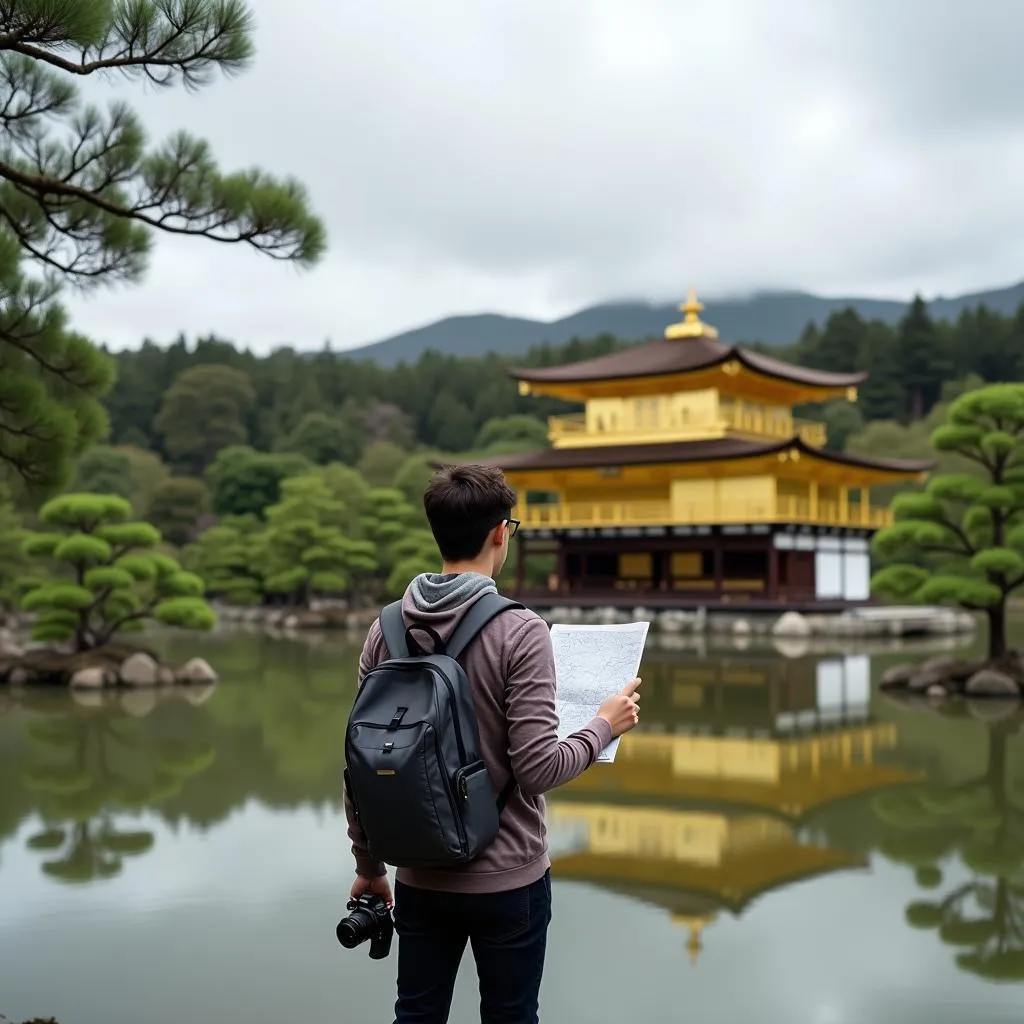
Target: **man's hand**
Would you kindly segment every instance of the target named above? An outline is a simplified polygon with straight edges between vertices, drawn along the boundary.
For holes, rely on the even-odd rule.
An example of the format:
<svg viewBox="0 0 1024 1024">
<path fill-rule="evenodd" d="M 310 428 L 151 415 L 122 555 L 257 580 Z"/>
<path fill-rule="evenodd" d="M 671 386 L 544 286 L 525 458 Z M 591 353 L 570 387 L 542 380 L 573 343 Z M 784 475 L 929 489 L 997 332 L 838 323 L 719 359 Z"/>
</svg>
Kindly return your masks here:
<svg viewBox="0 0 1024 1024">
<path fill-rule="evenodd" d="M 606 720 L 611 727 L 613 738 L 620 736 L 636 727 L 639 720 L 639 711 L 638 704 L 640 697 L 636 691 L 641 682 L 641 678 L 634 678 L 621 692 L 608 698 L 599 708 L 598 716 Z"/>
<path fill-rule="evenodd" d="M 350 898 L 355 900 L 365 893 L 372 893 L 383 899 L 389 908 L 393 906 L 392 893 L 387 874 L 377 877 L 369 878 L 357 875 L 350 891 Z"/>
</svg>

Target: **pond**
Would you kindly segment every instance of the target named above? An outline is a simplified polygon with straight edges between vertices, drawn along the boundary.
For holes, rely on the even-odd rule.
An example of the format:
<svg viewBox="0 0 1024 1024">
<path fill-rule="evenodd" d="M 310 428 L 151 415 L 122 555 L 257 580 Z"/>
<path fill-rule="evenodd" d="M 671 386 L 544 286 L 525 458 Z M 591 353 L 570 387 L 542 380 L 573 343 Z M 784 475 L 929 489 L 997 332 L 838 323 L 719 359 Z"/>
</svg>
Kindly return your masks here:
<svg viewBox="0 0 1024 1024">
<path fill-rule="evenodd" d="M 674 1019 L 710 1024 L 912 1024 L 1017 1022 L 1024 988 L 1024 710 L 984 703 L 944 713 L 897 705 L 876 691 L 879 675 L 909 652 L 686 648 L 671 651 L 653 643 L 644 660 L 643 728 L 625 738 L 614 766 L 597 766 L 548 801 L 556 902 L 542 1000 L 542 1020 L 596 1023 Z M 203 655 L 223 673 L 218 688 L 163 696 L 145 692 L 104 700 L 38 694 L 16 705 L 0 693 L 0 999 L 0 1012 L 13 1021 L 52 1014 L 62 1024 L 178 1024 L 184 1021 L 391 1022 L 395 957 L 380 963 L 339 947 L 334 935 L 353 872 L 339 796 L 343 730 L 354 686 L 357 651 L 338 636 L 274 639 L 253 633 L 225 632 L 204 638 L 157 637 L 175 658 Z M 466 958 L 457 993 L 452 1024 L 478 1021 L 472 963 Z"/>
</svg>

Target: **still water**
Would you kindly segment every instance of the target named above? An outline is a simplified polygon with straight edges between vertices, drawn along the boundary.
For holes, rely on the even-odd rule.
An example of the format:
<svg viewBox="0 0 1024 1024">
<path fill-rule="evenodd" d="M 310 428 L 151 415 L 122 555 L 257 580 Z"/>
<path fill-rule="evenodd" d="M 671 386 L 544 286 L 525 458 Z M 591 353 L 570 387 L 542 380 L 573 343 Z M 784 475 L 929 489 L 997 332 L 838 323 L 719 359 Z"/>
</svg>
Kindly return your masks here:
<svg viewBox="0 0 1024 1024">
<path fill-rule="evenodd" d="M 1020 1021 L 1024 998 L 1024 710 L 987 704 L 959 708 L 955 715 L 898 706 L 876 692 L 879 675 L 908 652 L 671 650 L 650 646 L 644 662 L 643 728 L 624 739 L 615 766 L 596 766 L 548 802 L 556 903 L 542 1001 L 543 1020 L 594 1024 L 683 1019 L 703 1024 L 952 1024 Z M 339 638 L 286 640 L 239 632 L 153 640 L 178 659 L 201 653 L 223 674 L 216 689 L 161 696 L 144 692 L 107 700 L 38 695 L 16 704 L 0 692 L 0 1012 L 12 1020 L 54 1015 L 61 1024 L 179 1024 L 187 1022 L 390 1022 L 395 958 L 379 963 L 340 948 L 333 936 L 353 871 L 339 801 L 343 733 L 358 653 Z M 466 959 L 452 1016 L 453 1024 L 477 1021 L 472 962 Z"/>
</svg>

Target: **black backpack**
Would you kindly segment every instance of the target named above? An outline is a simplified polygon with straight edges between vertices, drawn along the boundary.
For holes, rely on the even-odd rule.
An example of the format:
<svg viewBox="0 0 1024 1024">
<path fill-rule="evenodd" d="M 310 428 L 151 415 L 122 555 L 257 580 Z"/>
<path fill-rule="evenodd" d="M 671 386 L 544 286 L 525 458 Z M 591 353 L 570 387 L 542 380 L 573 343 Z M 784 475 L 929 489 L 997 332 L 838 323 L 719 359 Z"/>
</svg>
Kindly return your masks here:
<svg viewBox="0 0 1024 1024">
<path fill-rule="evenodd" d="M 379 619 L 389 656 L 366 674 L 356 696 L 345 735 L 345 787 L 365 837 L 369 856 L 395 867 L 444 867 L 470 862 L 496 837 L 501 812 L 516 783 L 512 779 L 495 800 L 491 776 L 481 757 L 477 721 L 469 681 L 458 659 L 484 626 L 500 613 L 523 605 L 494 593 L 486 593 L 472 604 L 445 645 L 431 627 L 404 627 L 400 600 L 384 608 Z M 432 638 L 434 649 L 427 653 L 413 640 L 412 632 L 424 632 Z"/>
</svg>

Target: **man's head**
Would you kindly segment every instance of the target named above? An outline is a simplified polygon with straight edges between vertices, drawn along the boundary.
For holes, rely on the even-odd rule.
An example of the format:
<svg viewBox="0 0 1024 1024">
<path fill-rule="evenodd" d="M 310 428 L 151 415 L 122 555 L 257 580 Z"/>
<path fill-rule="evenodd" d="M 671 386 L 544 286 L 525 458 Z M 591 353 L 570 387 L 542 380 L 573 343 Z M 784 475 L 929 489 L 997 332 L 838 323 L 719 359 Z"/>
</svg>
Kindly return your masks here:
<svg viewBox="0 0 1024 1024">
<path fill-rule="evenodd" d="M 508 553 L 509 519 L 517 497 L 498 468 L 479 465 L 455 465 L 442 468 L 432 478 L 424 494 L 424 508 L 433 534 L 445 564 L 478 563 L 487 574 L 495 577 L 504 564 Z"/>
</svg>

